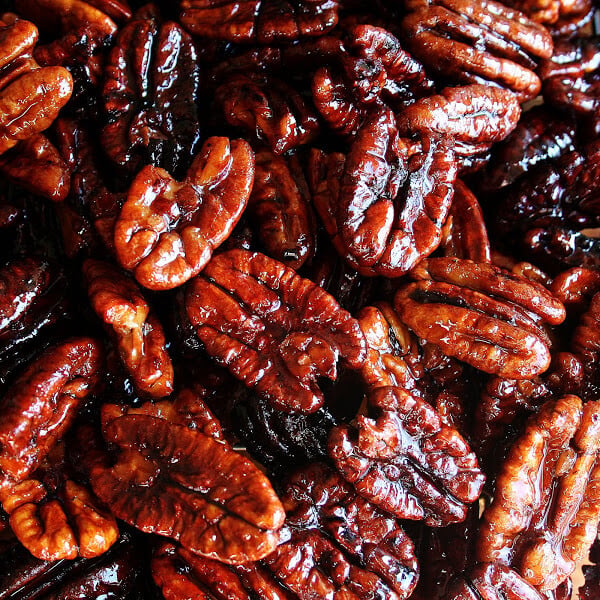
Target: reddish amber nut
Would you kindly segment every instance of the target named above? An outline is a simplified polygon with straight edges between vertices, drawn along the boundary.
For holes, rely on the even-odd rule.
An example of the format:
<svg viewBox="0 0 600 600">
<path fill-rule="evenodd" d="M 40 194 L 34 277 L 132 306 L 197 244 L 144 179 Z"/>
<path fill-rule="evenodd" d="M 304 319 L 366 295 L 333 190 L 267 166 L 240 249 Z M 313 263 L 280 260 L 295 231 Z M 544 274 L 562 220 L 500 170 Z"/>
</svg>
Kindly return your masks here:
<svg viewBox="0 0 600 600">
<path fill-rule="evenodd" d="M 589 23 L 593 16 L 594 4 L 593 0 L 506 0 L 505 4 L 521 11 L 526 14 L 534 21 L 544 24 L 553 35 L 560 37 L 573 35 Z"/>
<path fill-rule="evenodd" d="M 314 412 L 323 404 L 324 396 L 318 385 L 318 377 L 337 378 L 337 364 L 340 359 L 353 368 L 360 368 L 365 360 L 366 350 L 364 337 L 356 320 L 338 305 L 334 298 L 310 281 L 302 278 L 284 265 L 259 253 L 253 253 L 242 250 L 231 250 L 213 258 L 200 277 L 193 280 L 187 290 L 185 303 L 188 317 L 208 353 L 247 385 L 268 398 L 273 405 L 286 411 Z"/>
<path fill-rule="evenodd" d="M 580 312 L 588 307 L 590 302 L 593 297 L 600 289 L 600 272 L 592 269 L 575 267 L 562 272 L 553 279 L 549 288 L 556 298 L 564 304 L 568 311 L 574 310 Z"/>
<path fill-rule="evenodd" d="M 600 494 L 596 482 L 600 474 L 598 455 L 600 451 L 600 402 L 590 402 L 583 404 L 577 396 L 566 396 L 560 400 L 547 402 L 538 414 L 531 419 L 524 433 L 513 446 L 497 479 L 493 504 L 484 512 L 478 545 L 478 558 L 482 561 L 497 561 L 511 565 L 529 582 L 543 591 L 554 589 L 573 573 L 579 561 L 586 556 L 595 538 L 600 515 Z"/>
<path fill-rule="evenodd" d="M 267 143 L 275 155 L 280 155 L 295 147 L 309 143 L 317 136 L 319 129 L 317 117 L 299 94 L 290 86 L 284 82 L 275 78 L 242 73 L 233 73 L 215 90 L 215 101 L 221 106 L 227 123 L 233 126 L 240 127 L 249 135 Z"/>
<path fill-rule="evenodd" d="M 284 511 L 268 480 L 254 464 L 234 451 L 229 445 L 183 426 L 158 418 L 138 414 L 122 416 L 110 422 L 104 430 L 105 439 L 121 449 L 113 466 L 98 462 L 90 469 L 90 481 L 95 492 L 111 509 L 117 517 L 147 533 L 155 533 L 175 539 L 192 552 L 230 564 L 238 564 L 260 559 L 274 550 L 279 540 L 278 532 L 285 519 Z"/>
<path fill-rule="evenodd" d="M 338 0 L 243 0 L 239 1 L 219 0 L 180 0 L 181 12 L 180 19 L 184 27 L 193 34 L 208 38 L 226 40 L 239 43 L 254 42 L 261 44 L 269 44 L 294 41 L 304 37 L 320 36 L 335 26 L 338 21 Z"/>
<path fill-rule="evenodd" d="M 400 518 L 423 520 L 429 525 L 440 526 L 465 520 L 468 505 L 478 499 L 486 478 L 478 465 L 477 458 L 461 435 L 454 429 L 443 424 L 438 414 L 428 403 L 395 386 L 375 389 L 369 396 L 369 416 L 359 415 L 353 424 L 333 428 L 329 441 L 329 452 L 337 467 L 344 477 L 353 484 L 357 491 L 376 505 Z"/>
<path fill-rule="evenodd" d="M 523 14 L 491 0 L 476 2 L 469 0 L 432 0 L 414 2 L 416 10 L 404 18 L 402 25 L 405 39 L 409 49 L 426 67 L 446 80 L 456 83 L 482 83 L 486 81 L 514 92 L 521 102 L 534 98 L 540 91 L 541 83 L 534 71 L 539 60 L 551 57 L 553 45 L 551 36 L 544 27 L 530 20 Z"/>
<path fill-rule="evenodd" d="M 88 396 L 99 381 L 102 358 L 101 346 L 94 340 L 87 338 L 78 338 L 51 348 L 31 363 L 2 399 L 0 409 L 0 473 L 5 477 L 20 481 L 32 473 L 46 455 L 67 430 L 76 416 L 79 405 Z"/>
<path fill-rule="evenodd" d="M 262 151 L 256 155 L 256 171 L 254 184 L 248 203 L 248 212 L 257 223 L 260 243 L 265 249 L 268 255 L 280 261 L 290 268 L 298 269 L 313 255 L 316 243 L 316 231 L 315 217 L 312 210 L 310 193 L 297 157 L 279 158 L 267 151 Z"/>
<path fill-rule="evenodd" d="M 140 165 L 150 164 L 167 169 L 172 172 L 186 168 L 197 147 L 199 139 L 199 119 L 196 101 L 199 88 L 199 67 L 192 39 L 178 24 L 171 22 L 161 24 L 151 8 L 142 10 L 120 30 L 106 64 L 104 82 L 101 95 L 108 120 L 101 133 L 102 146 L 110 158 L 117 164 L 133 170 Z"/>
<path fill-rule="evenodd" d="M 88 287 L 88 294 L 92 307 L 96 313 L 109 327 L 118 347 L 121 359 L 139 391 L 156 398 L 167 396 L 173 391 L 173 367 L 165 345 L 165 339 L 162 326 L 148 305 L 137 285 L 109 263 L 88 259 L 83 266 L 83 271 Z"/>
<path fill-rule="evenodd" d="M 213 252 L 230 234 L 245 208 L 252 188 L 254 177 L 254 157 L 250 146 L 242 140 L 231 141 L 227 138 L 213 137 L 206 141 L 200 153 L 194 160 L 183 182 L 176 181 L 167 171 L 151 166 L 145 166 L 132 183 L 115 226 L 115 247 L 119 261 L 124 268 L 132 271 L 140 284 L 152 290 L 166 290 L 179 286 L 201 271 L 211 258 Z"/>
<path fill-rule="evenodd" d="M 395 299 L 395 308 L 402 320 L 420 337 L 440 346 L 447 355 L 453 356 L 483 371 L 514 379 L 527 379 L 546 370 L 550 363 L 549 339 L 543 323 L 557 325 L 565 319 L 565 308 L 541 285 L 527 280 L 488 264 L 449 258 L 424 259 L 411 273 L 418 282 L 407 285 L 399 290 Z"/>
</svg>

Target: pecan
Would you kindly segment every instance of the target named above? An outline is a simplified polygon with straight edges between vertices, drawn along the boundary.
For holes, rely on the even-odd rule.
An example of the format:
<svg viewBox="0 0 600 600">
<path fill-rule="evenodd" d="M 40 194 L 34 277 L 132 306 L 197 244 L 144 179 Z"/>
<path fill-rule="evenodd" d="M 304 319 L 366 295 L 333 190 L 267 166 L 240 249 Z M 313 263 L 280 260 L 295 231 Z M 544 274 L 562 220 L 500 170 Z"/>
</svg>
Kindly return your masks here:
<svg viewBox="0 0 600 600">
<path fill-rule="evenodd" d="M 184 27 L 193 34 L 209 38 L 226 40 L 236 42 L 256 42 L 260 44 L 269 44 L 296 40 L 305 37 L 319 36 L 334 27 L 338 20 L 338 0 L 247 0 L 243 2 L 224 0 L 180 0 L 181 11 L 180 19 Z"/>
<path fill-rule="evenodd" d="M 582 316 L 573 332 L 570 348 L 573 352 L 582 362 L 585 375 L 584 379 L 585 383 L 583 394 L 585 397 L 596 398 L 600 384 L 600 340 L 598 328 L 600 321 L 600 293 L 596 293 L 593 297 L 586 312 Z"/>
<path fill-rule="evenodd" d="M 446 80 L 455 83 L 487 83 L 509 89 L 522 101 L 534 98 L 540 91 L 541 83 L 534 71 L 539 60 L 551 57 L 553 46 L 551 37 L 544 27 L 530 20 L 523 14 L 492 0 L 483 0 L 474 4 L 471 0 L 432 0 L 424 2 L 419 0 L 415 3 L 418 8 L 406 16 L 402 23 L 404 36 L 409 49 L 426 67 Z"/>
<path fill-rule="evenodd" d="M 336 380 L 339 358 L 353 368 L 359 368 L 365 360 L 365 340 L 358 324 L 329 294 L 282 264 L 261 254 L 238 250 L 232 250 L 213 258 L 200 277 L 193 280 L 186 293 L 186 309 L 188 317 L 209 354 L 228 368 L 233 375 L 266 397 L 278 408 L 288 411 L 315 412 L 323 403 L 323 394 L 317 383 L 318 376 Z"/>
<path fill-rule="evenodd" d="M 183 182 L 177 182 L 165 170 L 148 165 L 137 175 L 130 188 L 115 227 L 115 246 L 118 258 L 123 267 L 133 272 L 138 282 L 149 289 L 162 290 L 175 288 L 200 272 L 210 259 L 213 252 L 230 234 L 246 206 L 254 178 L 254 159 L 252 151 L 246 142 L 239 140 L 231 142 L 228 138 L 214 137 L 206 141 L 200 153 L 194 160 Z"/>
<path fill-rule="evenodd" d="M 588 308 L 590 302 L 595 294 L 600 291 L 600 272 L 595 270 L 577 267 L 565 270 L 554 278 L 549 288 L 556 298 L 564 304 L 568 311 L 575 311 L 579 313 Z"/>
<path fill-rule="evenodd" d="M 550 364 L 549 339 L 542 324 L 559 324 L 565 319 L 565 309 L 544 287 L 487 264 L 451 258 L 435 258 L 423 260 L 411 274 L 418 282 L 407 285 L 399 290 L 395 299 L 395 308 L 402 320 L 420 337 L 439 345 L 446 354 L 453 356 L 483 371 L 514 379 L 527 379 L 546 370 Z"/>
<path fill-rule="evenodd" d="M 256 170 L 254 184 L 248 203 L 248 211 L 258 224 L 260 241 L 269 256 L 282 262 L 291 268 L 298 270 L 313 253 L 316 243 L 315 220 L 310 203 L 309 190 L 300 166 L 296 157 L 283 158 L 277 157 L 266 151 L 256 154 Z"/>
<path fill-rule="evenodd" d="M 0 415 L 0 469 L 4 477 L 20 481 L 33 471 L 71 424 L 81 403 L 91 392 L 99 380 L 101 361 L 101 346 L 90 338 L 77 338 L 51 348 L 30 364 L 2 399 Z"/>
<path fill-rule="evenodd" d="M 293 88 L 279 79 L 237 72 L 230 75 L 215 91 L 215 100 L 222 110 L 228 124 L 241 128 L 248 134 L 266 142 L 274 154 L 280 155 L 295 147 L 311 142 L 318 135 L 318 121 L 312 110 Z"/>
<path fill-rule="evenodd" d="M 88 287 L 88 295 L 93 309 L 109 328 L 114 336 L 122 361 L 133 379 L 138 390 L 153 397 L 165 397 L 173 391 L 173 367 L 165 346 L 165 339 L 162 326 L 157 318 L 152 312 L 137 285 L 109 263 L 88 259 L 83 266 L 83 271 Z"/>
<path fill-rule="evenodd" d="M 484 513 L 478 544 L 478 558 L 482 561 L 497 561 L 511 565 L 529 582 L 542 590 L 553 590 L 574 571 L 578 561 L 585 557 L 596 535 L 600 514 L 596 481 L 599 471 L 597 456 L 600 449 L 598 431 L 600 420 L 600 402 L 589 402 L 583 405 L 577 396 L 566 396 L 559 400 L 547 402 L 529 423 L 524 433 L 514 445 L 497 479 L 494 500 Z"/>
<path fill-rule="evenodd" d="M 369 416 L 359 415 L 353 424 L 334 428 L 329 438 L 329 451 L 337 467 L 347 480 L 352 483 L 360 494 L 385 510 L 399 517 L 425 521 L 429 525 L 439 526 L 461 521 L 466 517 L 467 505 L 478 499 L 485 477 L 468 445 L 456 430 L 445 425 L 432 407 L 422 400 L 397 387 L 384 387 L 374 390 L 369 396 Z"/>
<path fill-rule="evenodd" d="M 187 427 L 146 415 L 125 415 L 110 422 L 104 429 L 105 439 L 121 448 L 113 466 L 96 463 L 90 470 L 90 481 L 95 492 L 111 509 L 117 517 L 148 533 L 156 533 L 175 539 L 192 552 L 228 563 L 235 564 L 259 559 L 271 552 L 278 542 L 278 529 L 282 526 L 285 516 L 283 509 L 268 480 L 254 465 L 225 444 Z"/>
<path fill-rule="evenodd" d="M 456 169 L 453 152 L 446 140 L 425 134 L 420 137 L 420 143 L 411 145 L 406 139 L 399 139 L 393 113 L 387 109 L 380 109 L 368 118 L 357 134 L 345 163 L 337 204 L 336 223 L 340 241 L 345 250 L 344 256 L 364 271 L 393 277 L 398 276 L 410 269 L 422 258 L 437 248 L 441 238 L 441 228 L 447 216 L 452 198 Z"/>
<path fill-rule="evenodd" d="M 187 167 L 199 141 L 199 127 L 196 101 L 199 85 L 199 69 L 191 37 L 174 22 L 160 24 L 157 17 L 150 11 L 143 11 L 121 28 L 106 64 L 104 84 L 101 93 L 108 122 L 101 131 L 102 145 L 108 156 L 117 164 L 134 170 L 139 163 L 149 163 L 173 171 Z"/>
</svg>

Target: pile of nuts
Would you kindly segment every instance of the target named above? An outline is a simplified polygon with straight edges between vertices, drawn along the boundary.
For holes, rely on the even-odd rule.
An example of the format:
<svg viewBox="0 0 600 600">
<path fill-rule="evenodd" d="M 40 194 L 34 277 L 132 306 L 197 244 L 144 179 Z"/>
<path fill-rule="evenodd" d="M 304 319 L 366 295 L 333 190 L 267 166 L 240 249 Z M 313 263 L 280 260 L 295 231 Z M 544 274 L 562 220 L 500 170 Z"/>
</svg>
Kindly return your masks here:
<svg viewBox="0 0 600 600">
<path fill-rule="evenodd" d="M 592 0 L 189 0 L 144 2 L 120 0 L 0 0 L 0 599 L 129 600 L 402 600 L 600 600 L 600 104 L 600 38 L 593 35 L 598 10 Z M 584 581 L 571 581 L 583 564 Z"/>
</svg>

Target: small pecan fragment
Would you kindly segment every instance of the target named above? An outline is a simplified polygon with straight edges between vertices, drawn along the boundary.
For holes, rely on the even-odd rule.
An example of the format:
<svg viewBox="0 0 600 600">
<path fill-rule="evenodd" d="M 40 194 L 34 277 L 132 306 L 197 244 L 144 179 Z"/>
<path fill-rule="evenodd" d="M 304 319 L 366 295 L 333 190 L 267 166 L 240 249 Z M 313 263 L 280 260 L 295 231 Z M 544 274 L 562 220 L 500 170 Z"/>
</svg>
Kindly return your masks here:
<svg viewBox="0 0 600 600">
<path fill-rule="evenodd" d="M 83 266 L 83 272 L 87 283 L 90 302 L 95 312 L 110 328 L 116 340 L 121 358 L 127 370 L 132 376 L 139 391 L 156 398 L 167 396 L 173 391 L 173 367 L 165 346 L 165 339 L 162 326 L 156 316 L 151 312 L 148 304 L 136 284 L 109 263 L 88 259 Z"/>
<path fill-rule="evenodd" d="M 600 515 L 599 491 L 596 482 L 600 474 L 598 456 L 600 449 L 600 438 L 598 431 L 600 420 L 600 403 L 594 401 L 583 404 L 577 396 L 565 396 L 559 400 L 547 402 L 529 423 L 524 433 L 513 446 L 496 482 L 494 500 L 484 513 L 478 546 L 478 558 L 482 561 L 497 561 L 511 565 L 529 582 L 542 590 L 553 590 L 575 570 L 577 563 L 585 557 L 595 538 Z"/>
<path fill-rule="evenodd" d="M 19 482 L 33 471 L 71 424 L 81 403 L 98 382 L 102 356 L 101 347 L 95 340 L 88 338 L 77 338 L 51 348 L 34 361 L 14 383 L 0 403 L 0 473 Z"/>
<path fill-rule="evenodd" d="M 249 145 L 240 139 L 230 142 L 229 138 L 213 137 L 206 141 L 200 153 L 194 160 L 183 182 L 177 182 L 167 171 L 148 165 L 138 174 L 132 184 L 115 226 L 115 246 L 118 258 L 123 267 L 132 271 L 140 284 L 155 291 L 169 289 L 179 286 L 200 272 L 210 259 L 213 252 L 230 234 L 247 204 L 254 178 L 254 157 Z"/>
<path fill-rule="evenodd" d="M 527 379 L 546 370 L 550 363 L 549 338 L 542 324 L 559 324 L 565 319 L 565 308 L 541 285 L 521 278 L 488 264 L 450 258 L 435 258 L 423 260 L 411 274 L 418 281 L 401 288 L 396 295 L 394 306 L 400 317 L 418 336 L 439 345 L 447 355 L 453 356 L 483 371 L 514 379 Z"/>
<path fill-rule="evenodd" d="M 369 416 L 359 415 L 353 424 L 334 428 L 329 439 L 330 455 L 343 476 L 352 483 L 359 493 L 381 508 L 399 517 L 425 521 L 428 525 L 439 526 L 465 520 L 468 505 L 478 499 L 486 477 L 479 468 L 476 457 L 460 434 L 454 429 L 444 425 L 434 409 L 424 401 L 397 387 L 381 387 L 369 394 Z"/>
<path fill-rule="evenodd" d="M 294 41 L 303 37 L 319 36 L 335 26 L 338 20 L 338 0 L 245 0 L 241 1 L 217 0 L 180 0 L 181 9 L 180 20 L 184 27 L 193 34 L 208 38 L 226 40 L 234 42 L 255 42 L 261 44 L 268 44 Z"/>
<path fill-rule="evenodd" d="M 116 164 L 133 169 L 140 163 L 149 163 L 172 171 L 187 167 L 199 140 L 198 111 L 196 101 L 199 85 L 199 70 L 192 38 L 174 22 L 160 23 L 152 11 L 142 11 L 120 29 L 105 68 L 105 79 L 101 95 L 108 120 L 101 133 L 102 145 L 108 155 Z"/>
<path fill-rule="evenodd" d="M 275 156 L 268 151 L 258 152 L 256 159 L 256 171 L 254 183 L 248 203 L 248 210 L 259 227 L 259 239 L 267 254 L 294 269 L 300 268 L 313 253 L 316 244 L 315 219 L 310 203 L 310 194 L 302 170 L 296 157 L 283 158 Z"/>
<path fill-rule="evenodd" d="M 295 90 L 283 81 L 272 77 L 262 77 L 253 74 L 233 73 L 215 90 L 215 98 L 217 105 L 221 106 L 227 123 L 233 126 L 240 127 L 248 134 L 266 142 L 274 154 L 281 155 L 289 150 L 312 141 L 318 133 L 318 121 L 312 110 Z"/>
<path fill-rule="evenodd" d="M 158 418 L 142 415 L 125 415 L 110 422 L 104 430 L 105 439 L 121 448 L 113 467 L 98 463 L 91 467 L 90 480 L 95 493 L 109 506 L 116 516 L 146 532 L 172 537 L 192 552 L 227 563 L 236 564 L 260 559 L 272 551 L 278 542 L 278 530 L 283 524 L 285 513 L 267 478 L 250 461 L 238 454 L 226 444 L 183 426 Z"/>
<path fill-rule="evenodd" d="M 208 353 L 230 370 L 233 375 L 266 397 L 278 408 L 288 411 L 314 412 L 323 404 L 324 396 L 317 383 L 318 376 L 335 380 L 337 376 L 337 362 L 341 359 L 352 368 L 359 368 L 365 360 L 365 341 L 357 321 L 339 306 L 332 296 L 308 280 L 304 279 L 282 264 L 261 254 L 232 249 L 213 258 L 199 277 L 193 280 L 187 290 L 185 303 L 188 317 Z"/>
<path fill-rule="evenodd" d="M 419 7 L 405 17 L 402 24 L 405 40 L 410 51 L 429 69 L 449 81 L 457 83 L 486 83 L 507 88 L 516 94 L 521 102 L 535 97 L 540 91 L 541 83 L 534 71 L 540 58 L 550 58 L 553 49 L 552 38 L 544 27 L 530 20 L 523 14 L 492 0 L 482 0 L 475 3 L 470 0 L 437 0 L 423 1 L 411 2 Z"/>
<path fill-rule="evenodd" d="M 425 133 L 416 145 L 405 139 L 399 139 L 394 114 L 388 109 L 382 109 L 373 113 L 359 130 L 346 160 L 337 202 L 332 198 L 334 206 L 338 205 L 335 217 L 340 240 L 345 250 L 345 256 L 362 270 L 391 277 L 399 276 L 414 266 L 416 262 L 436 249 L 441 239 L 441 228 L 447 216 L 452 198 L 456 171 L 454 155 L 449 142 Z"/>
</svg>

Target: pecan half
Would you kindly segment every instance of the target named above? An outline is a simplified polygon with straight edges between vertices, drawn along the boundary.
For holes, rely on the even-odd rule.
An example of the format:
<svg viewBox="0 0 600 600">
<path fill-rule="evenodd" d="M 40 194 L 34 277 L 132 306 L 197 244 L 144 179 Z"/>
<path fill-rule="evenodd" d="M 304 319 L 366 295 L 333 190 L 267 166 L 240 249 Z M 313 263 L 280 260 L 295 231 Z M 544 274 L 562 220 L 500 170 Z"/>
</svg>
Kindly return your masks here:
<svg viewBox="0 0 600 600">
<path fill-rule="evenodd" d="M 225 444 L 185 426 L 172 423 L 160 418 L 142 415 L 125 415 L 110 422 L 104 429 L 105 439 L 121 448 L 113 466 L 98 463 L 91 467 L 90 480 L 95 492 L 111 509 L 117 517 L 146 532 L 172 537 L 192 552 L 227 563 L 236 564 L 260 559 L 272 551 L 278 542 L 278 530 L 283 524 L 285 513 L 267 478 L 252 463 Z"/>
<path fill-rule="evenodd" d="M 424 401 L 397 387 L 381 387 L 369 394 L 369 416 L 359 415 L 353 424 L 334 428 L 329 439 L 330 455 L 345 478 L 352 483 L 359 493 L 381 508 L 399 517 L 425 521 L 428 525 L 439 526 L 465 520 L 468 505 L 478 499 L 486 477 L 479 468 L 475 455 L 457 431 L 445 425 L 432 407 Z"/>
<path fill-rule="evenodd" d="M 206 141 L 200 153 L 194 160 L 183 182 L 177 182 L 167 171 L 148 165 L 137 175 L 131 186 L 115 226 L 115 247 L 118 259 L 124 268 L 132 271 L 140 284 L 152 290 L 164 290 L 179 286 L 201 271 L 210 259 L 213 252 L 230 234 L 247 204 L 254 178 L 254 157 L 249 145 L 240 139 L 230 142 L 229 138 L 213 137 Z"/>
<path fill-rule="evenodd" d="M 355 368 L 359 368 L 365 360 L 365 340 L 358 324 L 329 294 L 282 264 L 261 254 L 233 249 L 213 258 L 200 277 L 193 280 L 187 290 L 185 303 L 188 317 L 208 353 L 230 370 L 233 375 L 268 398 L 275 406 L 283 410 L 313 412 L 323 404 L 323 394 L 317 383 L 318 376 L 336 380 L 338 359 Z"/>
</svg>

